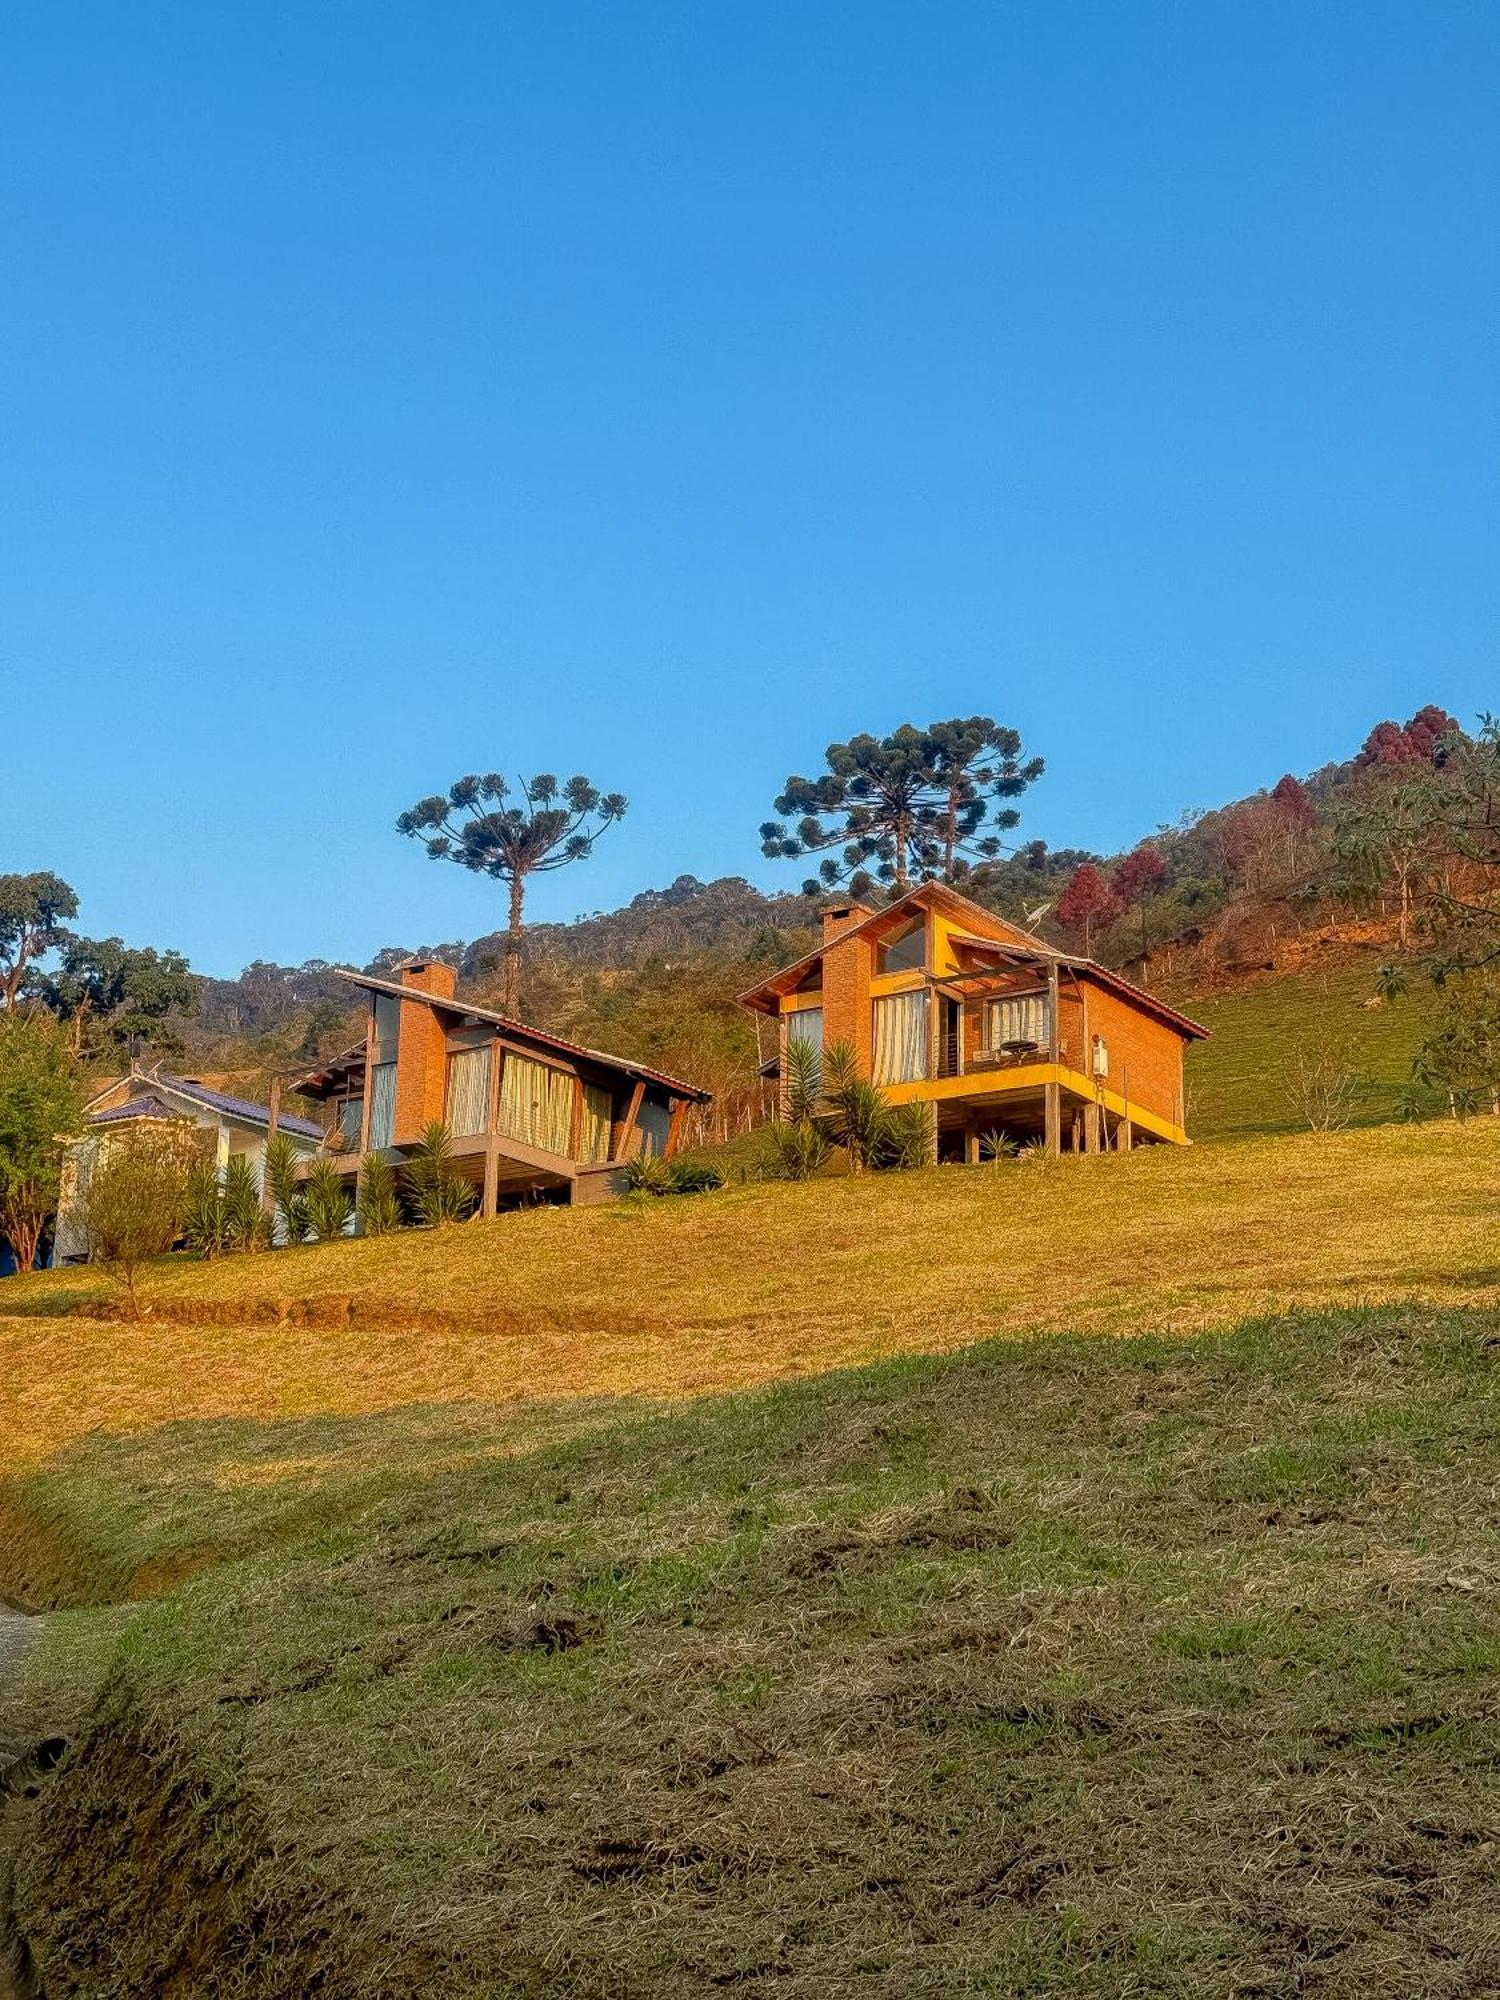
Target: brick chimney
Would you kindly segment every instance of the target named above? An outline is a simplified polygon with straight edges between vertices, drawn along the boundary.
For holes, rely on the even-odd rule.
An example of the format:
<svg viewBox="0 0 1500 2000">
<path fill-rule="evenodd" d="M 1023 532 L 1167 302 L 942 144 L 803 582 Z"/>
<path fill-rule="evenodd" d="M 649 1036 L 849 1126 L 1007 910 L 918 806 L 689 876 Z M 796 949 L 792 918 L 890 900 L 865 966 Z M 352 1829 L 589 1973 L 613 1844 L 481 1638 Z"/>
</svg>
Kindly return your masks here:
<svg viewBox="0 0 1500 2000">
<path fill-rule="evenodd" d="M 409 1145 L 415 1141 L 429 1122 L 443 1118 L 446 1086 L 446 1039 L 442 1020 L 432 1007 L 414 999 L 401 1002 L 393 1135 L 396 1145 Z M 440 1000 L 452 1000 L 456 985 L 455 969 L 436 959 L 410 959 L 398 969 L 401 986 Z"/>
<path fill-rule="evenodd" d="M 843 901 L 824 910 L 822 914 L 822 942 L 826 946 L 835 939 L 864 921 L 874 913 L 869 907 L 854 901 Z"/>
<path fill-rule="evenodd" d="M 399 967 L 401 984 L 443 999 L 452 999 L 456 989 L 456 970 L 443 961 L 433 959 L 412 959 Z"/>
</svg>

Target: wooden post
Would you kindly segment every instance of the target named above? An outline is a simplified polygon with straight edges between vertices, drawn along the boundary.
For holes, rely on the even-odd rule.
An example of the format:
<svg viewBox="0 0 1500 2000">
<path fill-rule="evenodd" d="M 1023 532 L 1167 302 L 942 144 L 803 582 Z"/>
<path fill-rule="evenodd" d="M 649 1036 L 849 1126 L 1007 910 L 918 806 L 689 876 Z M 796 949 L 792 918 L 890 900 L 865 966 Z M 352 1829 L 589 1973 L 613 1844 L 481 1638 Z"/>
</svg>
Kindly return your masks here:
<svg viewBox="0 0 1500 2000">
<path fill-rule="evenodd" d="M 569 1135 L 569 1157 L 576 1162 L 580 1154 L 584 1098 L 584 1086 L 580 1076 L 574 1075 L 573 1080 Z"/>
<path fill-rule="evenodd" d="M 282 1090 L 282 1080 L 278 1077 L 273 1080 L 269 1094 L 267 1132 L 265 1145 L 268 1150 L 277 1135 L 279 1125 Z M 260 1203 L 262 1211 L 268 1215 L 274 1214 L 274 1204 L 265 1167 L 265 1156 L 263 1153 L 260 1180 Z"/>
<path fill-rule="evenodd" d="M 1124 1107 L 1123 1118 L 1119 1127 L 1118 1150 L 1127 1151 L 1133 1150 L 1133 1127 L 1130 1112 L 1130 1104 L 1128 1086 L 1128 1065 L 1122 1065 L 1121 1074 L 1121 1093 Z"/>
<path fill-rule="evenodd" d="M 493 1218 L 497 1214 L 498 1194 L 498 1142 L 493 1133 L 487 1138 L 485 1151 L 480 1214 L 483 1219 Z"/>
<path fill-rule="evenodd" d="M 1054 1157 L 1061 1152 L 1061 1091 L 1055 1073 L 1060 1061 L 1060 1029 L 1059 1012 L 1060 982 L 1058 962 L 1054 957 L 1048 968 L 1049 1064 L 1054 1073 L 1044 1090 L 1045 1149 Z"/>
</svg>

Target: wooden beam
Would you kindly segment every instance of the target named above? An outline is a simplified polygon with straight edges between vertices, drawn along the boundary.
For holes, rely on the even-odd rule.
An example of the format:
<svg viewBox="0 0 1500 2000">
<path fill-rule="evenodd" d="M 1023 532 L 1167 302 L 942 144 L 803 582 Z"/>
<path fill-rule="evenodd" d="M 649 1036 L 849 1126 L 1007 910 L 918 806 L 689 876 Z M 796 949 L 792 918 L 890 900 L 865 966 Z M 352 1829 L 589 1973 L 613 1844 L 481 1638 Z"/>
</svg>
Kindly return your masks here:
<svg viewBox="0 0 1500 2000">
<path fill-rule="evenodd" d="M 624 1161 L 632 1157 L 631 1149 L 646 1088 L 644 1081 L 638 1081 L 634 1086 L 625 1117 L 616 1129 L 611 1157 L 616 1160 Z"/>
<path fill-rule="evenodd" d="M 492 1218 L 497 1214 L 498 1194 L 498 1145 L 493 1135 L 488 1139 L 485 1152 L 480 1211 L 482 1219 Z"/>
<path fill-rule="evenodd" d="M 673 1157 L 680 1143 L 682 1128 L 691 1104 L 688 1099 L 679 1099 L 674 1104 L 671 1111 L 665 1150 L 666 1157 Z"/>
</svg>

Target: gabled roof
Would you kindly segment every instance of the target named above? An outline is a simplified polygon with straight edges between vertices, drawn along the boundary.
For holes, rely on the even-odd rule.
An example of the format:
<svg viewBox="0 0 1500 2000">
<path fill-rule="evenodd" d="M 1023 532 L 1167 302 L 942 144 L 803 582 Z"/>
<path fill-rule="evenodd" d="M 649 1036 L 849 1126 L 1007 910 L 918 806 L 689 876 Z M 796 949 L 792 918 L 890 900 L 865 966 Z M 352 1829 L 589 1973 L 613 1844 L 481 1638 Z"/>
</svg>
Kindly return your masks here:
<svg viewBox="0 0 1500 2000">
<path fill-rule="evenodd" d="M 181 1116 L 181 1112 L 168 1104 L 165 1097 L 173 1097 L 237 1122 L 269 1128 L 270 1108 L 158 1069 L 145 1072 L 136 1071 L 97 1094 L 85 1112 L 90 1124 L 116 1121 L 129 1116 Z M 283 1113 L 278 1119 L 278 1128 L 299 1137 L 321 1140 L 322 1128 L 310 1120 Z M 146 1086 L 139 1094 L 133 1094 L 124 1105 L 101 1111 L 91 1109 L 100 1099 L 123 1087 L 130 1088 L 137 1085 Z M 138 1108 L 149 1102 L 157 1107 L 153 1112 Z"/>
<path fill-rule="evenodd" d="M 882 927 L 909 908 L 936 907 L 972 926 L 954 937 L 954 944 L 986 954 L 1012 956 L 1019 962 L 1047 965 L 1056 963 L 1140 1006 L 1189 1039 L 1208 1039 L 1209 1031 L 1143 988 L 1092 959 L 1069 954 L 987 910 L 945 883 L 931 882 L 918 885 L 897 900 L 878 909 L 739 996 L 740 1004 L 759 1012 L 775 1012 L 775 1000 L 794 989 L 831 946 Z"/>
<path fill-rule="evenodd" d="M 572 1042 L 496 1011 L 478 1006 L 455 996 L 438 994 L 366 974 L 335 968 L 333 975 L 362 988 L 422 1004 L 483 1023 L 492 1024 L 522 1043 L 530 1042 L 544 1049 L 587 1060 L 633 1077 L 658 1084 L 671 1093 L 695 1102 L 709 1102 L 712 1094 L 661 1070 Z M 298 1082 L 309 1081 L 315 1070 Z"/>
</svg>

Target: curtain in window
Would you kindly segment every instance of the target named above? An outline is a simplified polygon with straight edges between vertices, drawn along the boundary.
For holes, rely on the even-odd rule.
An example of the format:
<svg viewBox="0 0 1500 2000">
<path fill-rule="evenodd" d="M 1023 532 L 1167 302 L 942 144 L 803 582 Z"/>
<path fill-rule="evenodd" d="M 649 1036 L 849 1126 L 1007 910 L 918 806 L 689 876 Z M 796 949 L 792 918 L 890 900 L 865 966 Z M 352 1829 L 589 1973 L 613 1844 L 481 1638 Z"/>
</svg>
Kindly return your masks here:
<svg viewBox="0 0 1500 2000">
<path fill-rule="evenodd" d="M 922 1079 L 928 1074 L 928 993 L 921 991 L 879 998 L 873 1004 L 872 1076 L 876 1084 L 892 1084 Z"/>
<path fill-rule="evenodd" d="M 392 1142 L 395 1095 L 396 1064 L 392 1062 L 373 1066 L 371 1073 L 371 1098 L 369 1128 L 369 1145 L 371 1149 L 387 1148 Z"/>
<path fill-rule="evenodd" d="M 448 1068 L 446 1121 L 450 1132 L 455 1135 L 479 1134 L 487 1130 L 488 1118 L 491 1051 L 488 1046 L 453 1053 L 449 1060 Z"/>
<path fill-rule="evenodd" d="M 568 1073 L 507 1051 L 501 1077 L 498 1131 L 529 1145 L 566 1156 L 569 1150 L 574 1078 Z"/>
<path fill-rule="evenodd" d="M 987 1008 L 988 1048 L 997 1050 L 1012 1042 L 1030 1042 L 1046 1048 L 1050 1038 L 1047 995 L 1041 993 L 988 1002 Z"/>
<path fill-rule="evenodd" d="M 610 1092 L 602 1086 L 585 1085 L 578 1157 L 582 1164 L 602 1164 L 609 1160 L 612 1119 L 612 1100 Z"/>
</svg>

